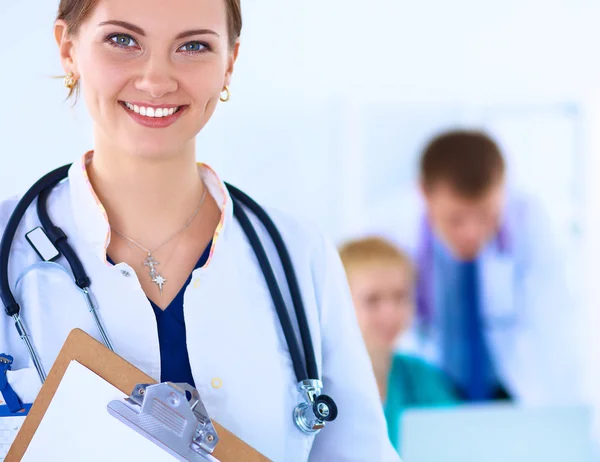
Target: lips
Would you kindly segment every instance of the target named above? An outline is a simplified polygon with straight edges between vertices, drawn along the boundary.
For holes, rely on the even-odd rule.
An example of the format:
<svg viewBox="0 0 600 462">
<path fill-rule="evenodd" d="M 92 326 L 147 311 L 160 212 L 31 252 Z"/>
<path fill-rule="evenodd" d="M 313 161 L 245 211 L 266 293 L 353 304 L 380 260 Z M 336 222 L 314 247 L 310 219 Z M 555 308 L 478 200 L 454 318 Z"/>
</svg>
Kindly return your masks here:
<svg viewBox="0 0 600 462">
<path fill-rule="evenodd" d="M 148 106 L 144 106 L 124 101 L 122 104 L 128 109 L 142 116 L 152 118 L 158 118 L 167 117 L 181 110 L 182 106 L 158 107 Z"/>
<path fill-rule="evenodd" d="M 137 102 L 118 101 L 121 106 L 134 121 L 143 126 L 149 128 L 165 128 L 171 125 L 184 113 L 188 106 L 186 105 L 156 105 L 152 106 Z"/>
</svg>

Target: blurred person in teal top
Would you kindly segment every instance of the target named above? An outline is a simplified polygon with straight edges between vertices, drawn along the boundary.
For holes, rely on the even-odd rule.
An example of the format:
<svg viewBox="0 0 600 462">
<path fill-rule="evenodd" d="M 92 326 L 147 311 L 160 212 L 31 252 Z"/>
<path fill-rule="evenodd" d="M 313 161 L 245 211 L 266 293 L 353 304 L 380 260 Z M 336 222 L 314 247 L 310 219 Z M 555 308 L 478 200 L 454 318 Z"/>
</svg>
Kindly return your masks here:
<svg viewBox="0 0 600 462">
<path fill-rule="evenodd" d="M 458 404 L 460 400 L 458 392 L 445 373 L 423 360 L 412 355 L 397 353 L 396 346 L 399 336 L 410 329 L 415 311 L 415 276 L 413 267 L 408 257 L 389 242 L 379 238 L 367 238 L 346 243 L 339 251 L 346 271 L 363 337 L 371 359 L 386 417 L 389 437 L 396 449 L 400 451 L 400 424 L 403 411 L 408 408 Z"/>
</svg>

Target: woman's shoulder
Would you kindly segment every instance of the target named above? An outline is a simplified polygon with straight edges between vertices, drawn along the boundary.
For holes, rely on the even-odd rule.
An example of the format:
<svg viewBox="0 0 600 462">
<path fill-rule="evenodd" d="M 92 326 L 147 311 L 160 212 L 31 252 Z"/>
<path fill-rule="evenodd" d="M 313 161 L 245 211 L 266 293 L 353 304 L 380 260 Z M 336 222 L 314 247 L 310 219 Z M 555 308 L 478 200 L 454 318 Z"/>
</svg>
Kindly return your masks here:
<svg viewBox="0 0 600 462">
<path fill-rule="evenodd" d="M 423 389 L 428 388 L 434 388 L 444 392 L 443 395 L 448 395 L 448 398 L 458 398 L 456 391 L 450 380 L 442 370 L 422 358 L 408 354 L 396 354 L 393 359 L 392 369 L 397 374 L 402 373 L 409 376 L 413 379 L 419 381 Z"/>
<path fill-rule="evenodd" d="M 345 316 L 353 312 L 346 276 L 337 250 L 332 239 L 317 225 L 305 220 L 299 219 L 290 214 L 268 208 L 267 212 L 278 229 L 289 252 L 297 278 L 304 293 L 312 292 L 314 301 L 319 313 L 321 322 L 325 324 L 340 316 Z"/>
<path fill-rule="evenodd" d="M 415 355 L 404 353 L 396 353 L 393 358 L 393 363 L 392 367 L 398 369 L 402 368 L 421 373 L 426 374 L 434 373 L 438 373 L 440 371 L 436 367 L 425 360 Z"/>
<path fill-rule="evenodd" d="M 9 274 L 13 268 L 21 268 L 24 264 L 28 264 L 35 259 L 35 254 L 31 249 L 26 238 L 28 232 L 33 230 L 37 226 L 35 207 L 29 207 L 22 216 L 19 217 L 18 222 L 11 232 L 13 233 L 10 240 L 10 255 L 8 263 Z M 9 222 L 19 204 L 21 197 L 13 195 L 0 200 L 0 239 L 4 240 Z M 0 268 L 1 272 L 5 268 Z"/>
<path fill-rule="evenodd" d="M 0 236 L 4 235 L 7 226 L 10 219 L 17 207 L 20 201 L 21 197 L 17 195 L 13 195 L 0 200 Z"/>
<path fill-rule="evenodd" d="M 444 376 L 443 372 L 437 367 L 419 356 L 403 353 L 398 353 L 394 355 L 393 362 L 393 367 L 398 368 L 403 368 L 417 374 L 424 376 L 428 375 L 431 376 Z"/>
<path fill-rule="evenodd" d="M 325 257 L 332 251 L 336 252 L 333 242 L 329 237 L 317 224 L 304 219 L 299 218 L 290 213 L 284 212 L 278 209 L 267 208 L 266 210 L 276 226 L 290 251 L 296 249 L 303 252 L 304 254 L 319 257 Z"/>
<path fill-rule="evenodd" d="M 25 234 L 40 225 L 36 209 L 36 198 L 34 198 L 28 206 L 24 210 L 20 210 L 20 215 L 18 218 L 18 226 L 16 230 L 13 246 L 17 246 L 26 243 Z M 21 204 L 22 199 L 26 196 L 26 192 L 22 194 L 10 195 L 0 200 L 0 238 L 4 233 L 9 221 L 17 209 Z M 57 208 L 65 209 L 65 195 L 68 194 L 68 181 L 56 186 L 53 190 L 48 203 L 48 208 L 51 214 Z"/>
<path fill-rule="evenodd" d="M 20 200 L 21 196 L 14 195 L 0 199 L 0 227 L 4 228 Z"/>
</svg>

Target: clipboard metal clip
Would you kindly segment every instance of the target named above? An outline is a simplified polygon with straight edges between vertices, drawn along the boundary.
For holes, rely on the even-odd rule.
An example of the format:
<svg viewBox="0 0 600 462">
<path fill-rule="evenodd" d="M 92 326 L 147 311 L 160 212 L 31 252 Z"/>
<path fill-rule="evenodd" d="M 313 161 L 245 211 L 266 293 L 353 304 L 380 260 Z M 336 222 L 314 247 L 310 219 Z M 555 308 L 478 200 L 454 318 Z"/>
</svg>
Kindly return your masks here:
<svg viewBox="0 0 600 462">
<path fill-rule="evenodd" d="M 197 390 L 187 384 L 166 382 L 157 384 L 138 384 L 129 397 L 122 400 L 113 400 L 108 404 L 107 409 L 110 414 L 134 430 L 152 441 L 180 460 L 191 461 L 206 461 L 206 454 L 212 454 L 219 440 L 217 433 Z"/>
</svg>

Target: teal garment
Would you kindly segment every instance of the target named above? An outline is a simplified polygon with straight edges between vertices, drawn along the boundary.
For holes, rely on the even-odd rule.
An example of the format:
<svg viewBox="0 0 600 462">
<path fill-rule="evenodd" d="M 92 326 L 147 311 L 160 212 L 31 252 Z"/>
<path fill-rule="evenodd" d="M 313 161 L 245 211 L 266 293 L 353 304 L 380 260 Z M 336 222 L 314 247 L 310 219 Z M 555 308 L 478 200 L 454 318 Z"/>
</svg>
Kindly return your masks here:
<svg viewBox="0 0 600 462">
<path fill-rule="evenodd" d="M 408 408 L 442 406 L 460 403 L 459 395 L 452 383 L 441 370 L 419 358 L 403 354 L 398 354 L 393 357 L 388 381 L 387 396 L 384 406 L 384 411 L 388 427 L 389 438 L 396 450 L 400 452 L 400 423 L 403 411 Z"/>
</svg>

